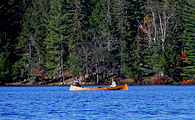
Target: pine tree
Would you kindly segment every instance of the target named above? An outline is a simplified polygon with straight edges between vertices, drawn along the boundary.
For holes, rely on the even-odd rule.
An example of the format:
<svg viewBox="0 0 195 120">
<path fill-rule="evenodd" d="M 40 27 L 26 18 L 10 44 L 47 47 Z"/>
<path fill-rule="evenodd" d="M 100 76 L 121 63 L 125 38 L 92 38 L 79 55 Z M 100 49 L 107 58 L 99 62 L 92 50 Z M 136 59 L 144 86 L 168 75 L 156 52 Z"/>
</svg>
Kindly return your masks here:
<svg viewBox="0 0 195 120">
<path fill-rule="evenodd" d="M 12 64 L 13 64 L 17 61 L 16 50 L 16 46 L 17 42 L 18 42 L 16 38 L 21 30 L 23 28 L 21 27 L 22 21 L 22 16 L 24 11 L 22 2 L 21 0 L 9 1 L 8 1 L 5 0 L 0 2 L 0 51 L 1 61 L 0 59 L 1 67 L 0 74 L 1 74 L 0 78 L 0 82 L 2 80 L 5 82 L 9 82 L 13 81 L 13 78 L 11 78 L 16 76 L 12 76 L 14 69 L 12 68 Z"/>
<path fill-rule="evenodd" d="M 180 71 L 181 73 L 180 65 L 181 65 L 178 57 L 178 53 L 179 55 L 182 47 L 182 41 L 180 37 L 180 36 L 183 32 L 182 28 L 178 26 L 181 26 L 181 22 L 179 20 L 178 16 L 179 14 L 177 8 L 178 7 L 177 2 L 179 1 L 168 1 L 170 2 L 169 4 L 170 10 L 174 13 L 168 24 L 167 31 L 167 35 L 165 47 L 165 51 L 163 57 L 164 57 L 164 61 L 162 65 L 161 70 L 162 70 L 164 74 L 173 79 L 177 83 L 181 80 Z M 169 83 L 172 81 L 164 81 Z"/>
<path fill-rule="evenodd" d="M 181 23 L 181 27 L 183 28 L 183 34 L 180 35 L 180 37 L 183 41 L 183 49 L 181 50 L 180 57 L 182 63 L 181 67 L 182 71 L 181 76 L 185 79 L 195 78 L 195 64 L 194 66 L 195 60 L 195 40 L 194 42 L 195 35 L 194 31 L 195 25 L 194 18 L 195 10 L 194 6 L 195 2 L 192 0 L 188 0 L 186 1 L 179 1 L 179 5 L 178 7 L 180 16 L 179 19 Z M 181 55 L 183 54 L 184 56 Z M 182 58 L 183 56 L 183 60 Z"/>
<path fill-rule="evenodd" d="M 83 0 L 67 0 L 67 9 L 68 11 L 66 15 L 68 21 L 66 23 L 68 27 L 67 32 L 67 36 L 66 36 L 68 41 L 69 55 L 68 61 L 69 67 L 68 66 L 69 71 L 75 75 L 80 75 L 82 74 L 84 69 L 83 68 L 83 59 L 81 55 L 82 53 L 82 44 L 85 34 L 85 24 L 87 24 L 86 12 L 85 11 L 86 9 L 84 5 L 85 1 Z"/>
<path fill-rule="evenodd" d="M 126 75 L 131 77 L 138 76 L 138 79 L 142 80 L 141 79 L 139 76 L 141 75 L 140 69 L 141 63 L 141 58 L 139 54 L 138 42 L 137 38 L 138 32 L 138 27 L 139 25 L 137 21 L 141 20 L 144 15 L 144 1 L 140 0 L 142 1 L 129 1 L 127 12 L 127 16 L 125 16 L 128 17 L 127 23 L 126 21 L 125 24 L 129 25 L 125 28 L 127 28 L 126 33 L 126 37 L 124 41 L 124 47 L 125 45 L 123 56 L 123 73 Z M 137 80 L 134 82 L 138 82 Z"/>
<path fill-rule="evenodd" d="M 118 40 L 112 35 L 111 30 L 113 25 L 112 22 L 112 8 L 111 10 L 112 1 L 108 0 L 101 0 L 97 2 L 92 12 L 92 14 L 90 17 L 90 23 L 92 38 L 92 45 L 94 46 L 91 51 L 92 51 L 92 61 L 91 63 L 93 67 L 91 68 L 93 73 L 94 72 L 96 73 L 97 83 L 99 82 L 99 75 L 106 76 L 108 76 L 109 71 L 110 72 L 114 72 L 116 68 L 116 61 L 115 56 L 114 54 L 117 48 L 116 44 L 116 40 Z"/>
<path fill-rule="evenodd" d="M 9 77 L 10 73 L 10 68 L 9 70 L 10 62 L 8 58 L 9 58 L 9 53 L 4 51 L 5 52 L 1 51 L 0 56 L 0 85 L 3 84 L 5 84 L 5 82 L 9 82 L 11 78 Z"/>
<path fill-rule="evenodd" d="M 137 63 L 138 63 L 137 58 L 137 51 L 136 47 L 137 41 L 136 43 L 137 30 L 138 24 L 135 24 L 142 14 L 143 7 L 139 7 L 139 6 L 143 6 L 143 1 L 136 2 L 123 0 L 117 1 L 102 0 L 98 2 L 97 3 L 95 7 L 94 7 L 90 21 L 92 29 L 93 34 L 93 38 L 95 45 L 96 53 L 97 57 L 92 61 L 96 61 L 97 66 L 101 66 L 101 60 L 103 60 L 103 64 L 102 67 L 106 69 L 107 73 L 115 71 L 117 71 L 117 74 L 123 73 L 126 76 L 133 76 L 137 74 L 138 74 Z M 99 68 L 96 72 L 99 71 L 103 71 Z M 136 12 L 137 9 L 140 12 Z M 101 47 L 101 46 L 105 46 L 106 47 Z"/>
<path fill-rule="evenodd" d="M 128 9 L 130 4 L 128 1 L 124 0 L 117 1 L 113 0 L 111 5 L 112 19 L 112 26 L 110 28 L 111 34 L 112 32 L 114 39 L 115 37 L 115 43 L 114 45 L 117 49 L 114 51 L 115 61 L 117 65 L 117 70 L 120 75 L 122 75 L 123 67 L 124 50 L 125 40 L 129 39 L 128 38 L 128 29 L 130 24 L 128 20 L 130 17 L 128 13 Z"/>
<path fill-rule="evenodd" d="M 46 18 L 47 26 L 46 25 L 47 33 L 46 37 L 44 41 L 46 54 L 45 56 L 46 60 L 45 66 L 48 72 L 48 76 L 51 77 L 59 77 L 57 76 L 63 77 L 64 65 L 64 58 L 65 58 L 67 54 L 67 49 L 66 51 L 67 46 L 67 42 L 65 38 L 66 29 L 67 29 L 65 24 L 64 24 L 66 21 L 66 11 L 65 6 L 66 4 L 64 0 L 59 0 L 57 1 L 54 0 L 50 1 L 50 8 Z"/>
<path fill-rule="evenodd" d="M 19 37 L 18 38 L 19 41 L 17 46 L 17 50 L 21 51 L 18 54 L 19 59 L 13 66 L 16 72 L 13 74 L 16 76 L 21 73 L 24 76 L 21 76 L 25 79 L 33 77 L 33 73 L 37 73 L 38 72 L 40 67 L 43 63 L 43 57 L 44 53 L 43 46 L 43 40 L 45 37 L 46 29 L 46 25 L 44 21 L 44 18 L 47 13 L 48 8 L 47 5 L 47 1 L 43 0 L 35 0 L 31 1 L 24 1 L 25 11 L 24 17 L 23 20 L 23 27 L 22 32 L 21 32 Z M 19 73 L 16 71 L 20 71 Z"/>
</svg>

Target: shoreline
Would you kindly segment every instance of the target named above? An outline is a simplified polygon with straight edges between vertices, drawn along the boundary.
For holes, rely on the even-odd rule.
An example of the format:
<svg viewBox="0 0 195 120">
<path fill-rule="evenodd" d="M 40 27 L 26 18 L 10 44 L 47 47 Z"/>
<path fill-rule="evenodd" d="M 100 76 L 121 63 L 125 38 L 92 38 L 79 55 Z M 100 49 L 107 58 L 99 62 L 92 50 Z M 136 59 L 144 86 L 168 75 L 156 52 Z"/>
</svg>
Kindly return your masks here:
<svg viewBox="0 0 195 120">
<path fill-rule="evenodd" d="M 116 79 L 115 79 L 116 81 L 119 85 L 127 83 L 128 85 L 137 86 L 146 86 L 169 85 L 195 85 L 195 79 L 185 80 L 177 82 L 174 81 L 170 79 L 163 80 L 159 80 L 155 78 L 149 77 L 151 78 L 147 78 L 141 81 L 137 81 L 131 78 L 127 78 L 121 79 L 122 78 Z M 0 86 L 69 86 L 73 84 L 74 83 L 74 79 L 68 79 L 63 82 L 54 80 L 48 80 L 40 81 L 42 80 L 36 81 L 26 81 L 26 80 L 18 82 L 12 82 L 0 83 Z M 81 81 L 80 84 L 85 86 L 88 85 L 109 85 L 112 83 L 108 80 L 105 80 L 104 82 L 97 84 L 96 81 L 89 81 L 83 80 L 85 81 Z"/>
<path fill-rule="evenodd" d="M 5 86 L 30 86 L 28 87 L 33 86 L 69 86 L 73 84 L 63 84 L 59 83 L 49 84 L 25 84 L 11 83 L 7 83 L 4 85 L 0 85 L 0 87 Z M 128 86 L 194 86 L 195 84 L 128 84 L 127 82 Z M 104 86 L 109 85 L 111 84 L 92 84 L 86 83 L 88 84 L 85 83 L 80 85 L 83 86 L 102 86 L 100 85 Z M 124 84 L 126 83 L 119 83 L 119 85 Z"/>
</svg>

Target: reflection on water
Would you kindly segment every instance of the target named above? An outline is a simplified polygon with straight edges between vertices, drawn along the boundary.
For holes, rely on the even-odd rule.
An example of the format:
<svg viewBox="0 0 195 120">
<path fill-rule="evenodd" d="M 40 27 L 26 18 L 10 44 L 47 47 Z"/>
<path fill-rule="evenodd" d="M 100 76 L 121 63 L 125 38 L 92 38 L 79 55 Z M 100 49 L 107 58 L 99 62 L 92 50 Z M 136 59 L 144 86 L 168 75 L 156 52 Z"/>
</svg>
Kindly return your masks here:
<svg viewBox="0 0 195 120">
<path fill-rule="evenodd" d="M 193 120 L 195 117 L 195 86 L 129 86 L 129 91 L 69 91 L 69 86 L 51 86 L 47 87 L 45 86 L 43 87 L 0 87 L 0 120 L 25 120 L 29 119 L 38 120 L 48 120 L 46 119 L 55 120 L 103 120 L 110 120 L 114 119 L 121 120 L 144 120 L 142 119 L 151 120 Z"/>
</svg>

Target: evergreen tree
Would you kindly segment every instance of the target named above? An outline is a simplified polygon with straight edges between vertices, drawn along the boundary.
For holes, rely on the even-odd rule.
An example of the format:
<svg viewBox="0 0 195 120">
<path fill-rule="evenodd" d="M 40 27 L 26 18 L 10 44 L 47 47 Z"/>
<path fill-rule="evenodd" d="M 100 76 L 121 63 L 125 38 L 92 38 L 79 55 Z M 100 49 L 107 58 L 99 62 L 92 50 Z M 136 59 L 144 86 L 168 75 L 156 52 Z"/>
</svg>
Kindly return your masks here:
<svg viewBox="0 0 195 120">
<path fill-rule="evenodd" d="M 9 52 L 8 51 L 4 52 L 6 51 L 1 51 L 0 54 L 0 85 L 3 84 L 7 83 L 5 82 L 10 82 L 11 77 L 8 75 L 10 75 L 10 71 L 9 67 L 10 65 L 9 56 Z"/>
<path fill-rule="evenodd" d="M 1 73 L 0 81 L 0 83 L 2 79 L 5 83 L 6 81 L 9 82 L 13 80 L 12 72 L 13 74 L 14 70 L 13 68 L 12 70 L 12 63 L 13 65 L 16 60 L 17 62 L 16 49 L 15 49 L 17 42 L 18 42 L 16 38 L 21 30 L 22 18 L 23 10 L 24 12 L 22 1 L 20 0 L 10 1 L 2 0 L 4 1 L 0 1 L 0 46 L 1 66 L 0 75 Z"/>
<path fill-rule="evenodd" d="M 110 77 L 110 73 L 124 75 L 122 76 L 133 77 L 137 84 L 146 77 L 153 76 L 155 74 L 173 78 L 176 83 L 181 83 L 182 79 L 185 81 L 195 77 L 195 61 L 194 20 L 194 0 L 189 0 L 185 1 L 181 0 L 176 1 L 172 0 L 56 0 L 10 0 L 8 1 L 4 0 L 0 2 L 0 85 L 12 81 L 18 81 L 24 79 L 34 80 L 40 76 L 43 78 L 43 73 L 47 72 L 47 77 L 59 78 L 63 78 L 65 70 L 77 76 L 87 74 L 96 76 L 96 82 L 99 83 L 101 79 L 104 80 Z"/>
<path fill-rule="evenodd" d="M 181 26 L 179 27 L 183 28 L 183 34 L 180 35 L 181 40 L 182 38 L 183 44 L 183 49 L 182 49 L 180 54 L 179 57 L 182 63 L 181 67 L 182 73 L 181 71 L 181 76 L 185 79 L 195 78 L 195 64 L 194 66 L 195 60 L 195 40 L 194 42 L 195 34 L 194 32 L 195 28 L 195 23 L 194 18 L 195 10 L 194 6 L 195 2 L 194 0 L 188 0 L 186 1 L 179 1 L 179 6 L 178 6 L 180 22 L 181 22 Z"/>
<path fill-rule="evenodd" d="M 112 27 L 111 25 L 110 30 L 113 35 L 115 39 L 115 43 L 114 46 L 116 49 L 114 51 L 115 61 L 118 65 L 117 69 L 119 74 L 122 74 L 123 68 L 124 49 L 125 40 L 129 39 L 128 38 L 128 29 L 130 24 L 128 20 L 130 17 L 128 13 L 128 9 L 130 4 L 128 1 L 124 0 L 117 1 L 113 0 L 112 3 L 111 7 L 112 17 Z"/>
<path fill-rule="evenodd" d="M 125 21 L 125 25 L 127 25 L 126 35 L 124 43 L 125 49 L 124 47 L 123 67 L 123 73 L 131 77 L 138 76 L 138 79 L 142 80 L 139 77 L 140 73 L 141 74 L 140 70 L 141 62 L 141 57 L 139 54 L 139 50 L 138 43 L 139 43 L 137 39 L 138 31 L 138 27 L 139 25 L 137 21 L 141 20 L 143 18 L 144 14 L 144 9 L 145 5 L 143 0 L 139 1 L 129 1 L 127 12 L 127 16 L 128 18 L 126 23 Z M 134 81 L 137 82 L 139 81 Z"/>
<path fill-rule="evenodd" d="M 31 1 L 24 1 L 25 8 L 25 12 L 23 20 L 23 26 L 22 33 L 21 31 L 19 38 L 18 36 L 19 43 L 18 41 L 17 49 L 21 51 L 20 52 L 19 55 L 18 53 L 19 59 L 13 66 L 16 72 L 13 74 L 16 76 L 21 72 L 22 72 L 23 78 L 28 78 L 32 77 L 32 74 L 38 72 L 38 70 L 43 63 L 43 57 L 44 53 L 43 46 L 43 40 L 45 37 L 46 29 L 46 25 L 44 21 L 45 18 L 44 18 L 47 13 L 48 9 L 47 5 L 47 1 L 43 0 L 35 0 Z M 20 71 L 19 73 L 16 71 Z"/>
<path fill-rule="evenodd" d="M 117 71 L 117 74 L 120 74 L 122 69 L 124 75 L 129 76 L 133 76 L 137 74 L 138 74 L 137 65 L 138 61 L 137 60 L 136 43 L 137 29 L 138 25 L 134 24 L 137 23 L 137 19 L 140 19 L 142 14 L 143 7 L 138 7 L 141 5 L 143 6 L 143 1 L 136 2 L 123 0 L 118 1 L 100 0 L 96 5 L 93 10 L 92 15 L 90 21 L 93 33 L 93 40 L 95 44 L 96 53 L 97 57 L 93 60 L 97 66 L 101 66 L 105 69 L 106 69 L 107 74 L 110 70 L 110 72 Z M 95 72 L 101 71 L 103 70 L 99 69 Z M 136 13 L 136 10 L 140 11 Z M 102 61 L 104 64 L 101 65 Z M 105 46 L 106 47 L 101 47 L 101 46 Z"/>
<path fill-rule="evenodd" d="M 109 72 L 113 72 L 113 69 L 114 71 L 116 65 L 114 55 L 114 51 L 117 49 L 115 45 L 116 38 L 112 35 L 111 30 L 112 25 L 111 2 L 110 0 L 101 0 L 97 2 L 92 12 L 92 14 L 90 18 L 90 22 L 92 37 L 92 45 L 94 46 L 92 52 L 92 63 L 91 63 L 93 67 L 92 68 L 92 72 L 95 72 L 97 77 L 97 84 L 99 81 L 99 75 L 108 74 Z"/>
<path fill-rule="evenodd" d="M 65 6 L 66 4 L 64 0 L 59 0 L 57 1 L 54 0 L 50 1 L 50 8 L 46 18 L 47 26 L 46 25 L 47 33 L 44 43 L 45 45 L 46 56 L 45 54 L 46 61 L 45 66 L 48 72 L 49 77 L 54 77 L 58 76 L 63 77 L 64 65 L 64 58 L 66 57 L 67 53 L 67 42 L 65 38 L 66 28 L 67 30 L 66 26 L 65 21 L 66 23 L 66 11 Z"/>
<path fill-rule="evenodd" d="M 87 20 L 86 11 L 85 11 L 86 9 L 84 5 L 84 3 L 86 4 L 84 0 L 67 0 L 67 9 L 68 11 L 66 15 L 68 21 L 66 22 L 67 26 L 67 36 L 66 36 L 68 41 L 69 55 L 68 63 L 69 65 L 69 71 L 74 74 L 79 75 L 82 73 L 83 73 L 83 59 L 81 55 L 82 47 L 82 43 L 84 38 L 83 37 L 85 34 L 85 28 L 84 30 Z"/>
</svg>

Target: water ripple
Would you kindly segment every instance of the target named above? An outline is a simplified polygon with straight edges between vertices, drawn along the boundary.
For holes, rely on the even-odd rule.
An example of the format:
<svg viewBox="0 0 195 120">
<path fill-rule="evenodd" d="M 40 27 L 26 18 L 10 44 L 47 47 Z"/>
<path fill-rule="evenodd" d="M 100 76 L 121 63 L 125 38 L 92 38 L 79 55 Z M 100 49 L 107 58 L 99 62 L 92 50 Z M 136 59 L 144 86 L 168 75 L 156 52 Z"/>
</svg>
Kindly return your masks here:
<svg viewBox="0 0 195 120">
<path fill-rule="evenodd" d="M 109 120 L 113 119 L 122 120 L 184 120 L 193 120 L 195 117 L 195 87 L 193 86 L 129 86 L 129 91 L 69 91 L 67 87 L 53 86 L 55 87 L 0 87 L 0 120 L 49 120 L 47 119 L 56 120 L 103 120 Z"/>
</svg>

